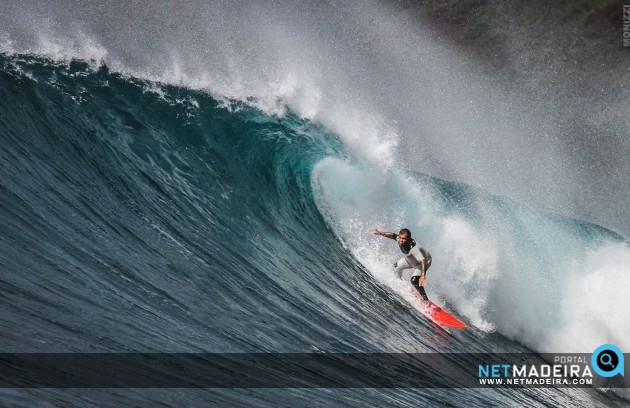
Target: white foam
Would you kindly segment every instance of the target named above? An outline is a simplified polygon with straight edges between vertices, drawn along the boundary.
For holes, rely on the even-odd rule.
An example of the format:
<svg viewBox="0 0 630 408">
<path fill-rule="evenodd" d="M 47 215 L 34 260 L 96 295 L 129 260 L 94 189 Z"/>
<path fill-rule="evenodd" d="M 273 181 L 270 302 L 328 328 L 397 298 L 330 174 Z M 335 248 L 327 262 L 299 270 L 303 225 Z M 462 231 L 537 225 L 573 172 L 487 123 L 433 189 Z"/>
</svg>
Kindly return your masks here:
<svg viewBox="0 0 630 408">
<path fill-rule="evenodd" d="M 617 345 L 623 350 L 630 350 L 630 320 L 627 315 L 630 310 L 630 297 L 627 292 L 630 287 L 630 249 L 627 244 L 607 242 L 587 249 L 583 258 L 575 262 L 574 273 L 569 276 L 565 284 L 561 299 L 559 312 L 562 325 L 550 335 L 548 340 L 540 345 L 542 350 L 551 350 L 562 346 L 562 341 L 566 338 L 571 339 L 569 351 L 588 350 L 595 345 L 609 343 Z"/>
<path fill-rule="evenodd" d="M 507 204 L 481 193 L 468 199 L 476 201 L 476 211 L 473 216 L 445 210 L 440 203 L 439 190 L 396 171 L 383 172 L 372 167 L 330 158 L 318 162 L 313 174 L 313 184 L 317 205 L 333 229 L 351 253 L 381 282 L 387 285 L 410 302 L 415 302 L 407 274 L 402 281 L 394 276 L 392 262 L 401 256 L 395 242 L 367 233 L 371 227 L 394 232 L 403 227 L 409 228 L 417 241 L 430 250 L 433 256 L 433 264 L 427 276 L 427 291 L 430 296 L 449 303 L 473 325 L 484 331 L 495 330 L 539 352 L 591 352 L 601 344 L 612 343 L 626 350 L 630 349 L 630 322 L 627 317 L 630 301 L 625 292 L 630 288 L 630 249 L 627 244 L 606 240 L 602 242 L 585 240 L 579 232 L 566 225 L 537 214 L 515 204 Z M 524 226 L 532 231 L 524 231 L 514 225 Z"/>
</svg>

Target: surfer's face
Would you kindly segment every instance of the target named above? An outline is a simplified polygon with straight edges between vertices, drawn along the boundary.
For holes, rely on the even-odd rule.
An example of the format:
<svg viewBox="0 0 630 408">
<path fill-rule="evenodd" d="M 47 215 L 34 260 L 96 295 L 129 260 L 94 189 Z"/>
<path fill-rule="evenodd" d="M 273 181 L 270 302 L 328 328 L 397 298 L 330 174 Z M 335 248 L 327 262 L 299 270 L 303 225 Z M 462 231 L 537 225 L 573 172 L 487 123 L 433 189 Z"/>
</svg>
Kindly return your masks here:
<svg viewBox="0 0 630 408">
<path fill-rule="evenodd" d="M 398 236 L 398 241 L 399 245 L 403 246 L 407 246 L 410 241 L 410 238 L 408 234 L 401 234 L 399 235 Z"/>
</svg>

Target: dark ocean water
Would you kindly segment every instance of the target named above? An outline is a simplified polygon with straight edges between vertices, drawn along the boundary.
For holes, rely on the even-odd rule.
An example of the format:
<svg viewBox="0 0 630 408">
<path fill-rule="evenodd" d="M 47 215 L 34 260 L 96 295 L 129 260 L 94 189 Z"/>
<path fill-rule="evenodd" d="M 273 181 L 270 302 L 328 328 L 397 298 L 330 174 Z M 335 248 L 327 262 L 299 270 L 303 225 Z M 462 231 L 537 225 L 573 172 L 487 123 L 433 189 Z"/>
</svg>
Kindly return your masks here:
<svg viewBox="0 0 630 408">
<path fill-rule="evenodd" d="M 356 222 L 348 227 L 344 197 L 351 185 L 367 185 L 361 177 L 352 180 L 352 172 L 334 173 L 341 190 L 329 181 L 330 170 L 347 162 L 347 151 L 334 133 L 291 113 L 281 116 L 266 114 L 246 102 L 218 100 L 202 92 L 111 73 L 106 66 L 76 60 L 68 63 L 27 55 L 0 55 L 0 260 L 0 344 L 3 352 L 528 352 L 539 343 L 520 332 L 531 320 L 507 324 L 496 294 L 486 294 L 484 307 L 458 300 L 452 288 L 437 279 L 432 294 L 472 326 L 466 331 L 439 331 L 415 309 L 405 292 L 369 268 L 370 257 L 362 258 L 352 231 L 372 223 L 359 204 L 350 209 Z M 496 405 L 623 406 L 618 397 L 593 390 L 531 389 L 502 391 L 484 390 L 56 390 L 2 390 L 0 406 L 178 406 L 204 403 L 221 405 L 356 406 L 391 404 L 404 405 L 479 406 Z M 527 255 L 539 250 L 546 240 L 522 227 L 541 223 L 551 240 L 569 237 L 584 248 L 597 248 L 604 243 L 624 246 L 623 238 L 594 225 L 568 219 L 537 214 L 501 198 L 457 184 L 417 174 L 409 176 L 429 191 L 441 217 L 480 223 L 489 211 L 513 232 L 510 237 Z M 555 269 L 573 254 L 538 252 L 536 256 Z M 561 314 L 549 318 L 544 328 L 565 327 L 573 322 Z M 556 277 L 544 269 L 539 277 L 554 291 Z M 620 336 L 625 332 L 613 324 L 597 331 Z M 372 245 L 371 252 L 395 259 L 394 247 L 381 251 Z M 481 295 L 473 290 L 463 297 L 471 300 Z M 447 273 L 457 267 L 442 264 Z M 508 255 L 518 258 L 519 250 Z"/>
</svg>

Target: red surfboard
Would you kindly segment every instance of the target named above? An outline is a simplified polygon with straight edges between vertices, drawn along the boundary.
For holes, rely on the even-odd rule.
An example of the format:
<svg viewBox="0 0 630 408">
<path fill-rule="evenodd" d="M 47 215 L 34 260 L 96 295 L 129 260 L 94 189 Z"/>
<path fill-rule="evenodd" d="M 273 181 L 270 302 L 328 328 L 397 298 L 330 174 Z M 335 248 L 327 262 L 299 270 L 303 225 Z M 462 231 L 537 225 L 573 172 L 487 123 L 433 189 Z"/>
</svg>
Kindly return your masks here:
<svg viewBox="0 0 630 408">
<path fill-rule="evenodd" d="M 429 300 L 429 304 L 425 306 L 421 306 L 424 313 L 436 323 L 445 326 L 462 329 L 467 328 L 467 325 L 459 320 L 449 313 L 435 304 Z"/>
</svg>

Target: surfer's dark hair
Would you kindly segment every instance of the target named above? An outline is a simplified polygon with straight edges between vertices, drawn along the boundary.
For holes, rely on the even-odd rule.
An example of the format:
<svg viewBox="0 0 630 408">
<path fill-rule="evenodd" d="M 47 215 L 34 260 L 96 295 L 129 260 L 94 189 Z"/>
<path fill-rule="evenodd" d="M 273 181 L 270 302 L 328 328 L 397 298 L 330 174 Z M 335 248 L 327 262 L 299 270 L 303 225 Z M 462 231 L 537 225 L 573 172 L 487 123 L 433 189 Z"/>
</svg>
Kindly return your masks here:
<svg viewBox="0 0 630 408">
<path fill-rule="evenodd" d="M 409 229 L 405 228 L 404 228 L 399 231 L 399 235 L 405 234 L 408 235 L 409 238 L 411 238 L 411 231 Z"/>
</svg>

